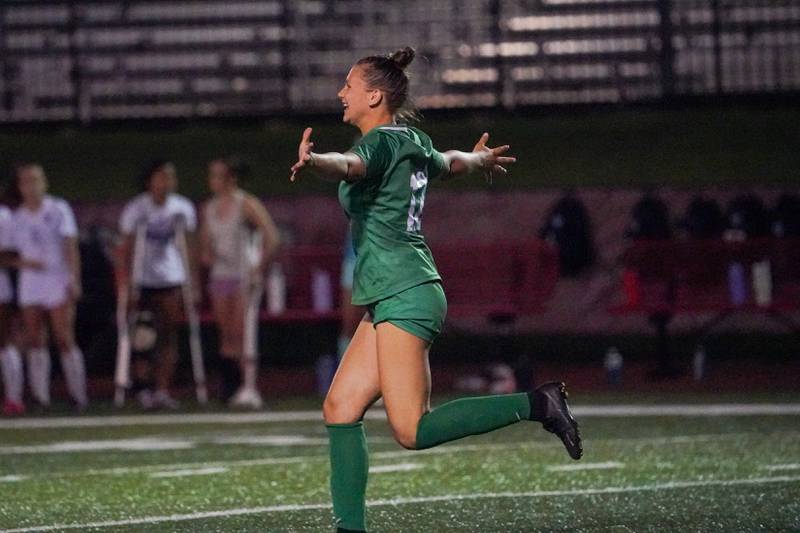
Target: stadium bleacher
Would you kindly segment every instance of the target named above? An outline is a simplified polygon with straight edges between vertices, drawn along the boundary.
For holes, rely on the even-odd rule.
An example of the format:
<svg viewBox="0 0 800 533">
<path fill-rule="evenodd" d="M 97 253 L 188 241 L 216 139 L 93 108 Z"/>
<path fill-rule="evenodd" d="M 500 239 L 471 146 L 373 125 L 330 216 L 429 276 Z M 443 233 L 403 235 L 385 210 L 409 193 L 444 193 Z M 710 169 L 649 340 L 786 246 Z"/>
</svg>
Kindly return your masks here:
<svg viewBox="0 0 800 533">
<path fill-rule="evenodd" d="M 334 1 L 298 2 L 171 2 L 94 0 L 29 2 L 12 0 L 0 4 L 0 122 L 169 116 L 232 116 L 333 110 L 338 104 L 332 96 L 354 57 L 414 42 L 426 60 L 413 68 L 418 105 L 424 108 L 476 107 L 651 101 L 678 96 L 798 91 L 800 85 L 800 8 L 794 3 L 757 0 L 728 4 L 704 0 L 663 3 L 645 0 L 576 0 L 445 2 Z"/>
</svg>

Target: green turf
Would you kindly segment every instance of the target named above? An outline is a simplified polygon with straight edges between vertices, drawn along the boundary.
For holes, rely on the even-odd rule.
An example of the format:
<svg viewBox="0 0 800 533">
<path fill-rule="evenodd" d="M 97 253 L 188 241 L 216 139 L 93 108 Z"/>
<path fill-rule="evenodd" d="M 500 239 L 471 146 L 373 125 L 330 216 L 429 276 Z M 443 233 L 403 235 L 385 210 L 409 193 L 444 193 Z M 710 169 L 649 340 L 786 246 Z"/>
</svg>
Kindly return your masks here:
<svg viewBox="0 0 800 533">
<path fill-rule="evenodd" d="M 370 530 L 385 532 L 468 532 L 579 531 L 599 532 L 658 531 L 798 531 L 800 522 L 800 416 L 737 416 L 733 417 L 698 417 L 586 418 L 582 423 L 585 440 L 585 463 L 623 463 L 620 467 L 577 471 L 551 471 L 547 468 L 574 465 L 555 439 L 531 423 L 522 423 L 491 434 L 464 440 L 424 452 L 407 452 L 392 442 L 384 420 L 367 420 L 372 467 L 411 463 L 413 470 L 371 474 L 368 492 Z M 327 489 L 327 463 L 324 426 L 316 421 L 40 429 L 13 429 L 0 425 L 0 529 L 99 522 L 289 505 L 312 505 L 306 510 L 265 510 L 236 515 L 97 528 L 83 527 L 79 531 L 329 531 L 331 523 Z M 4 447 L 42 445 L 68 441 L 128 439 L 145 437 L 163 443 L 176 439 L 193 445 L 190 449 L 151 451 L 90 451 L 67 453 L 2 453 Z M 219 439 L 283 435 L 302 436 L 312 440 L 306 445 L 220 444 Z M 152 477 L 156 474 L 190 468 L 214 468 L 211 474 L 182 477 Z M 609 397 L 578 397 L 575 403 L 587 405 L 610 401 Z M 759 395 L 758 401 L 789 401 L 786 396 Z M 303 406 L 298 401 L 273 405 L 274 409 Z M 770 470 L 767 465 L 795 465 L 794 469 Z M 651 403 L 666 398 L 636 398 Z M 13 482 L 3 477 L 17 475 L 22 479 Z"/>
</svg>

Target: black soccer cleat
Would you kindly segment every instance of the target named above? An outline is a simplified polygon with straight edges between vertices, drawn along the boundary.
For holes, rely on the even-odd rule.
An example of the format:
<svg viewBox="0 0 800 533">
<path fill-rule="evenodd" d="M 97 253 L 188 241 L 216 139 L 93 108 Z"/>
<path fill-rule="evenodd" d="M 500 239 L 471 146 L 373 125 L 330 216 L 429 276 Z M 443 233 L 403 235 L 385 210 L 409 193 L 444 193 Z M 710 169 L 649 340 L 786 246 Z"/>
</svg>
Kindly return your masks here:
<svg viewBox="0 0 800 533">
<path fill-rule="evenodd" d="M 567 400 L 568 396 L 564 382 L 549 382 L 540 386 L 530 393 L 532 406 L 536 406 L 537 410 L 535 419 L 541 422 L 545 430 L 554 434 L 560 438 L 571 458 L 578 461 L 583 455 L 582 443 L 577 421 L 572 417 Z"/>
</svg>

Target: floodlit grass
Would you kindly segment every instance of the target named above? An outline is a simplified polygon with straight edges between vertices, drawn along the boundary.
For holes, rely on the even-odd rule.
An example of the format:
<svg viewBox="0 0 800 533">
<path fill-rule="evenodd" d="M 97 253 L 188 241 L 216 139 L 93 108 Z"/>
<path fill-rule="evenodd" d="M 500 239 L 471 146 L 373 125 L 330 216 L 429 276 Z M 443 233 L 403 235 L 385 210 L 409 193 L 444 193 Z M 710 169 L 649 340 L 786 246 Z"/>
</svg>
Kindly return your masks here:
<svg viewBox="0 0 800 533">
<path fill-rule="evenodd" d="M 371 474 L 368 489 L 370 531 L 394 532 L 663 531 L 796 531 L 800 526 L 800 416 L 710 416 L 588 417 L 582 420 L 586 454 L 581 462 L 570 461 L 559 442 L 532 423 L 522 423 L 485 436 L 470 438 L 423 452 L 408 452 L 392 442 L 385 420 L 367 419 L 372 467 L 385 471 Z M 73 531 L 332 531 L 327 483 L 328 469 L 324 425 L 301 415 L 296 420 L 237 423 L 178 423 L 151 425 L 16 428 L 0 420 L 0 530 L 59 525 L 74 526 Z M 606 402 L 608 398 L 576 397 L 576 406 Z M 761 395 L 759 401 L 792 401 L 792 397 Z M 302 407 L 296 403 L 272 405 L 274 410 Z M 76 445 L 107 448 L 73 451 Z M 657 399 L 636 398 L 653 406 Z"/>
</svg>

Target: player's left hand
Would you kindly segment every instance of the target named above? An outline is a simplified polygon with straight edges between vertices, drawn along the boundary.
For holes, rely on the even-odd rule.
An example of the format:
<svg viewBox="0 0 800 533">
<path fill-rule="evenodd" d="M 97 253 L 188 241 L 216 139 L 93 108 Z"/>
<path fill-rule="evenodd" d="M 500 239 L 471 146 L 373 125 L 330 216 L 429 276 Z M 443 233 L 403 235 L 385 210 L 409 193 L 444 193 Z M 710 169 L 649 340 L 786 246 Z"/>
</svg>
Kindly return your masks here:
<svg viewBox="0 0 800 533">
<path fill-rule="evenodd" d="M 312 128 L 309 127 L 304 130 L 298 149 L 298 160 L 291 168 L 291 172 L 290 181 L 294 182 L 300 176 L 309 168 L 309 163 L 312 158 L 311 154 L 314 144 L 310 139 L 312 132 Z"/>
<path fill-rule="evenodd" d="M 485 146 L 489 138 L 489 133 L 483 133 L 473 149 L 473 153 L 477 153 L 481 154 L 481 166 L 486 182 L 492 184 L 494 177 L 501 177 L 507 174 L 507 169 L 503 166 L 516 162 L 516 158 L 512 156 L 503 156 L 510 149 L 510 145 L 504 145 L 493 148 Z"/>
</svg>

